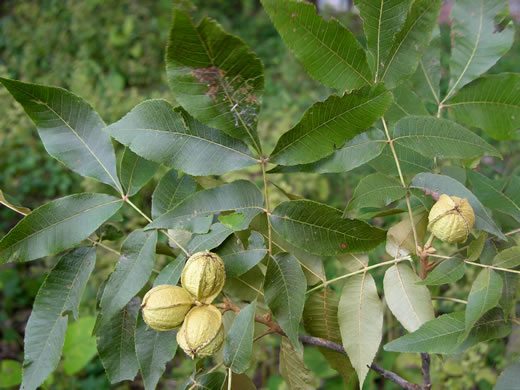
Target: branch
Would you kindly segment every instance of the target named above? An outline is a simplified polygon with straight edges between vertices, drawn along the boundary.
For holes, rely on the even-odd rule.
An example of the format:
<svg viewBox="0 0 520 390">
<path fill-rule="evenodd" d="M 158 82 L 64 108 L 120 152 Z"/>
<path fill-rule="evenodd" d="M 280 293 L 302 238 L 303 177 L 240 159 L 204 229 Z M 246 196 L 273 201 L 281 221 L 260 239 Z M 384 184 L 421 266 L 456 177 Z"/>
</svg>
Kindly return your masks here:
<svg viewBox="0 0 520 390">
<path fill-rule="evenodd" d="M 421 353 L 422 367 L 422 374 L 423 378 L 422 387 L 423 390 L 430 390 L 432 386 L 431 378 L 430 373 L 430 355 L 427 353 Z"/>
<path fill-rule="evenodd" d="M 421 390 L 421 388 L 418 384 L 411 383 L 394 373 L 385 369 L 374 363 L 373 363 L 368 367 L 375 371 L 379 374 L 384 378 L 393 382 L 397 384 L 406 390 Z M 346 355 L 344 348 L 340 345 L 329 340 L 324 339 L 310 336 L 306 335 L 300 335 L 299 338 L 304 344 L 312 345 L 329 349 L 342 354 Z M 430 390 L 429 387 L 424 389 Z"/>
</svg>

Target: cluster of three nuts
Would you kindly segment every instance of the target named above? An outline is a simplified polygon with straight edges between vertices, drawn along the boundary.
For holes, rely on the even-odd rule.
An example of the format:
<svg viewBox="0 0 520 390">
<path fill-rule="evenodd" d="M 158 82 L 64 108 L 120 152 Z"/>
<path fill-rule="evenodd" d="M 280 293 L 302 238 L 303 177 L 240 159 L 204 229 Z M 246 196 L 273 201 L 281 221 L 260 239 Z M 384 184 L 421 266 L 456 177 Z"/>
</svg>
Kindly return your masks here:
<svg viewBox="0 0 520 390">
<path fill-rule="evenodd" d="M 197 253 L 191 256 L 186 263 L 181 278 L 182 287 L 167 285 L 159 285 L 148 291 L 143 299 L 142 310 L 144 321 L 152 328 L 159 331 L 168 331 L 181 326 L 177 334 L 177 341 L 180 347 L 192 358 L 210 356 L 219 350 L 224 340 L 224 331 L 221 312 L 211 303 L 219 294 L 225 283 L 225 268 L 222 259 L 216 254 L 207 251 Z"/>
</svg>

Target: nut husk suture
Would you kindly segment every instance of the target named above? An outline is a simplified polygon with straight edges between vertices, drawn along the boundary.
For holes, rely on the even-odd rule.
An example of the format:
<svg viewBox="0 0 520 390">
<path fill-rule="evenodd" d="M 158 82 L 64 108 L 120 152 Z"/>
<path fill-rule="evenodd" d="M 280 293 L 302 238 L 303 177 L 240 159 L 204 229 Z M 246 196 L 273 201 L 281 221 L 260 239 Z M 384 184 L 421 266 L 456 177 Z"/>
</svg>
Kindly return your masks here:
<svg viewBox="0 0 520 390">
<path fill-rule="evenodd" d="M 466 241 L 474 225 L 475 219 L 475 215 L 473 209 L 466 198 L 461 198 L 454 196 L 449 196 L 443 193 L 430 211 L 428 228 L 434 235 L 442 241 L 449 243 L 460 243 Z"/>
<path fill-rule="evenodd" d="M 181 284 L 198 302 L 208 304 L 212 302 L 218 295 L 222 289 L 226 280 L 225 265 L 221 258 L 217 255 L 208 251 L 194 253 L 186 263 L 181 278 Z"/>
</svg>

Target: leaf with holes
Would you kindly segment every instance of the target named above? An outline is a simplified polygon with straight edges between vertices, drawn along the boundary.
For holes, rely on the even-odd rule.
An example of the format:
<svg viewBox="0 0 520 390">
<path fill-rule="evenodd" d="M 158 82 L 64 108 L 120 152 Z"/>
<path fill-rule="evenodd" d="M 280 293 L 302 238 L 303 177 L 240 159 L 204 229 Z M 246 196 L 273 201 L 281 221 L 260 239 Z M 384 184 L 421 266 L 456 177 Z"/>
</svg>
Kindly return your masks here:
<svg viewBox="0 0 520 390">
<path fill-rule="evenodd" d="M 105 126 L 103 120 L 85 100 L 61 88 L 47 86 L 0 78 L 0 82 L 6 87 L 11 94 L 23 107 L 36 126 L 40 137 L 48 153 L 74 171 L 81 175 L 91 177 L 114 187 L 118 192 L 122 192 L 121 185 L 117 177 L 115 154 L 110 138 L 102 130 Z"/>
<path fill-rule="evenodd" d="M 381 83 L 371 87 L 366 87 L 341 96 L 332 95 L 325 101 L 316 103 L 306 111 L 298 124 L 280 137 L 270 157 L 270 162 L 285 165 L 293 165 L 311 163 L 319 160 L 333 153 L 335 149 L 341 147 L 347 141 L 360 134 L 374 124 L 385 112 L 392 102 L 392 96 Z"/>
<path fill-rule="evenodd" d="M 305 277 L 298 262 L 293 256 L 288 253 L 280 253 L 269 259 L 265 278 L 264 287 L 265 301 L 282 329 L 295 346 L 299 344 L 298 337 L 299 323 L 301 319 L 304 306 L 304 301 L 305 291 L 307 287 Z"/>
<path fill-rule="evenodd" d="M 378 295 L 375 282 L 371 274 L 366 272 L 361 275 L 356 275 L 348 279 L 345 284 L 342 291 L 338 309 L 338 318 L 340 322 L 340 326 L 343 345 L 358 376 L 361 388 L 371 365 L 379 348 L 383 334 L 383 319 L 384 311 L 382 303 Z"/>
<path fill-rule="evenodd" d="M 355 89 L 372 83 L 373 76 L 367 61 L 366 54 L 361 45 L 350 31 L 335 19 L 327 21 L 317 14 L 316 9 L 312 4 L 291 0 L 282 1 L 274 0 L 262 0 L 262 4 L 285 43 L 302 63 L 307 72 L 316 80 L 327 86 L 341 91 Z"/>
<path fill-rule="evenodd" d="M 34 210 L 24 218 L 0 240 L 0 264 L 12 261 L 24 262 L 55 254 L 72 247 L 84 240 L 104 222 L 117 212 L 122 205 L 122 200 L 108 195 L 83 193 L 67 196 L 50 202 Z"/>
<path fill-rule="evenodd" d="M 257 151 L 261 150 L 256 128 L 264 87 L 263 64 L 241 39 L 225 32 L 219 24 L 207 17 L 201 20 L 198 25 L 194 25 L 188 14 L 176 8 L 173 14 L 173 20 L 166 50 L 166 67 L 169 84 L 177 101 L 195 118 L 206 125 L 223 131 L 233 137 L 250 143 Z"/>
<path fill-rule="evenodd" d="M 384 280 L 384 289 L 386 302 L 394 315 L 407 331 L 413 332 L 420 328 L 421 325 L 435 318 L 429 290 L 426 286 L 416 285 L 421 279 L 412 271 L 410 267 L 404 264 L 396 264 L 388 269 L 385 273 Z"/>
<path fill-rule="evenodd" d="M 95 249 L 82 247 L 74 250 L 61 258 L 47 276 L 40 288 L 34 302 L 33 310 L 30 316 L 25 330 L 24 347 L 24 363 L 22 389 L 30 390 L 38 388 L 58 365 L 64 344 L 68 320 L 68 313 L 72 312 L 74 319 L 78 318 L 80 300 L 89 278 L 93 270 L 96 259 Z"/>
<path fill-rule="evenodd" d="M 120 120 L 106 128 L 106 132 L 140 156 L 147 159 L 178 169 L 191 175 L 200 176 L 219 174 L 253 165 L 257 163 L 246 144 L 227 135 L 219 130 L 208 127 L 194 119 L 185 111 L 181 108 L 173 108 L 170 103 L 164 100 L 148 100 L 138 105 Z"/>
<path fill-rule="evenodd" d="M 341 211 L 326 205 L 307 200 L 287 201 L 277 206 L 270 217 L 273 228 L 285 239 L 292 244 L 311 253 L 322 255 L 332 255 L 340 253 L 367 251 L 376 247 L 384 240 L 386 235 L 385 231 L 374 227 L 362 221 L 354 219 L 343 219 Z"/>
</svg>

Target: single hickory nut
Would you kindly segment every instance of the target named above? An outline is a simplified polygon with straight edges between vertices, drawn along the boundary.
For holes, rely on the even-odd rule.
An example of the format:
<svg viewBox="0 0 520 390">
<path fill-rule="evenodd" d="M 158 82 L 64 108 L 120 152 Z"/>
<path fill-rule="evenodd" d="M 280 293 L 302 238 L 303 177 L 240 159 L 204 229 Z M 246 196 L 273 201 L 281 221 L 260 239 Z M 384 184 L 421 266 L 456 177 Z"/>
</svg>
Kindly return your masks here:
<svg viewBox="0 0 520 390">
<path fill-rule="evenodd" d="M 214 305 L 202 305 L 193 307 L 187 314 L 183 323 L 177 334 L 177 340 L 178 344 L 185 352 L 189 356 L 193 359 L 211 356 L 219 350 L 223 343 L 225 338 L 221 312 Z"/>
<path fill-rule="evenodd" d="M 475 215 L 473 209 L 466 198 L 461 198 L 454 196 L 449 196 L 443 193 L 430 211 L 429 216 L 429 229 L 436 237 L 445 242 L 452 243 L 464 242 L 468 237 L 473 227 L 475 220 Z"/>
<path fill-rule="evenodd" d="M 220 292 L 225 284 L 226 277 L 224 261 L 217 255 L 208 251 L 196 253 L 189 258 L 184 268 L 181 278 L 182 286 L 199 302 L 208 304 L 212 302 Z"/>
<path fill-rule="evenodd" d="M 146 324 L 153 329 L 160 331 L 168 331 L 178 327 L 182 324 L 186 315 L 195 302 L 190 294 L 181 287 L 170 285 L 158 285 L 147 292 L 143 299 L 143 302 L 141 306 L 143 318 Z"/>
</svg>

